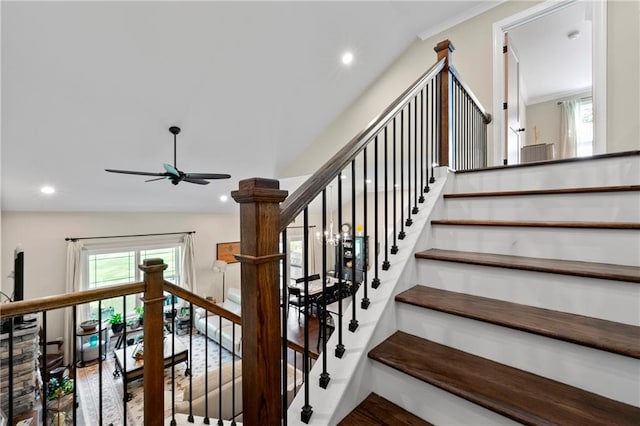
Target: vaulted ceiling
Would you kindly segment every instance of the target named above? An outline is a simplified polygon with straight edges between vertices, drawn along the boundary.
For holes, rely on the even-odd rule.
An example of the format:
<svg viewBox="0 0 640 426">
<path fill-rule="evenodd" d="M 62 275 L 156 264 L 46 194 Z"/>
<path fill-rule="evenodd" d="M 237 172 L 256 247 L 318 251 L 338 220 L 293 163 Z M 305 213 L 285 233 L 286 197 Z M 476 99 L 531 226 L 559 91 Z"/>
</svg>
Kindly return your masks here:
<svg viewBox="0 0 640 426">
<path fill-rule="evenodd" d="M 421 34 L 454 20 L 486 2 L 478 1 L 374 2 L 92 2 L 2 2 L 2 211 L 177 211 L 206 212 L 229 211 L 234 202 L 221 203 L 219 197 L 235 189 L 240 178 L 275 176 Z M 230 173 L 233 178 L 203 186 L 185 183 L 175 186 L 166 181 L 144 183 L 145 177 L 108 174 L 105 168 L 163 172 L 162 163 L 173 163 L 173 138 L 167 129 L 174 124 L 183 128 L 177 140 L 177 166 L 186 172 Z M 349 67 L 340 63 L 341 55 L 349 49 L 355 57 Z M 46 196 L 39 191 L 44 184 L 56 187 L 56 193 Z"/>
</svg>

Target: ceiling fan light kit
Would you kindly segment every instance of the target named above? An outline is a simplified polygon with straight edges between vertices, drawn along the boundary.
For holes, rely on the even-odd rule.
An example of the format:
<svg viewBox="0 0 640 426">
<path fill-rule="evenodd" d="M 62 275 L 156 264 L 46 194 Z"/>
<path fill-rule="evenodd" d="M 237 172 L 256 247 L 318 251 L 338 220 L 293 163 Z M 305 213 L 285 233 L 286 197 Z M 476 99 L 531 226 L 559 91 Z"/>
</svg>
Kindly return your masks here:
<svg viewBox="0 0 640 426">
<path fill-rule="evenodd" d="M 159 180 L 168 179 L 174 186 L 183 181 L 196 184 L 203 185 L 209 184 L 208 180 L 227 179 L 231 178 L 230 174 L 207 173 L 185 173 L 177 168 L 177 136 L 181 130 L 178 126 L 170 126 L 169 131 L 174 136 L 174 163 L 173 165 L 165 163 L 162 165 L 166 172 L 162 173 L 145 172 L 111 169 L 105 169 L 105 171 L 113 173 L 127 174 L 147 176 L 154 176 L 154 178 L 146 180 L 145 182 L 157 181 Z"/>
</svg>

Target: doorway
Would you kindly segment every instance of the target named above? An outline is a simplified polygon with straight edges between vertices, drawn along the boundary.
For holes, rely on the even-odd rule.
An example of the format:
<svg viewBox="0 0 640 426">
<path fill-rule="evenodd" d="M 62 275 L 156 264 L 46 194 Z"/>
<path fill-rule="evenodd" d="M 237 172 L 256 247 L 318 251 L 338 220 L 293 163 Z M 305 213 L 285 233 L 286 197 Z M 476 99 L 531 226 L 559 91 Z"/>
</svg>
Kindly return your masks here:
<svg viewBox="0 0 640 426">
<path fill-rule="evenodd" d="M 542 159 L 550 159 L 570 156 L 562 145 L 567 139 L 561 135 L 561 118 L 562 102 L 569 100 L 584 104 L 588 101 L 592 106 L 593 133 L 592 154 L 606 153 L 606 2 L 568 0 L 544 2 L 493 24 L 494 51 L 493 58 L 494 81 L 493 88 L 494 110 L 503 112 L 495 115 L 493 164 L 516 164 L 529 160 L 531 152 L 544 153 Z"/>
</svg>

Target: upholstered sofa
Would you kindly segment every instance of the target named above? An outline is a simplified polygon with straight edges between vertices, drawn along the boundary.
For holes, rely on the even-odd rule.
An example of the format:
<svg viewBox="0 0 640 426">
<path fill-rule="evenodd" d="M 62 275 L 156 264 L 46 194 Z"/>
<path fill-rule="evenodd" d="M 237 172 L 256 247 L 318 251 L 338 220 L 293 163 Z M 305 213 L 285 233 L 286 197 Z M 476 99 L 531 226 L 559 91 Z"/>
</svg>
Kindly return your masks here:
<svg viewBox="0 0 640 426">
<path fill-rule="evenodd" d="M 235 420 L 242 421 L 242 360 L 235 361 L 235 380 L 232 380 L 233 362 L 226 362 L 221 368 L 209 371 L 208 376 L 208 395 L 205 391 L 205 377 L 202 375 L 194 378 L 191 387 L 187 386 L 184 390 L 181 401 L 175 403 L 176 413 L 189 414 L 189 399 L 191 391 L 192 409 L 192 415 L 205 417 L 205 398 L 208 397 L 208 417 L 215 419 L 219 418 L 219 395 L 222 391 L 222 419 L 229 420 L 234 413 L 232 409 L 233 383 L 235 383 Z M 287 363 L 288 375 L 287 384 L 287 393 L 288 401 L 292 401 L 296 393 L 301 387 L 303 383 L 303 372 Z M 219 378 L 220 370 L 222 375 L 222 387 L 219 387 Z"/>
<path fill-rule="evenodd" d="M 240 360 L 235 363 L 235 381 L 233 381 L 233 363 L 229 362 L 225 363 L 222 368 L 209 371 L 208 376 L 208 417 L 215 419 L 220 418 L 219 413 L 219 394 L 222 393 L 222 419 L 226 420 L 230 420 L 233 414 L 232 407 L 232 399 L 233 395 L 232 386 L 235 382 L 235 410 L 236 418 L 242 411 L 242 364 Z M 177 413 L 189 414 L 189 399 L 191 391 L 193 416 L 205 417 L 205 378 L 204 374 L 193 379 L 192 386 L 188 386 L 184 389 L 183 396 L 183 400 L 175 403 L 175 409 Z M 219 387 L 219 377 L 220 371 L 222 376 L 222 387 Z"/>
<path fill-rule="evenodd" d="M 241 355 L 242 328 L 238 325 L 235 326 L 235 340 L 233 333 L 233 322 L 223 318 L 222 323 L 221 336 L 219 332 L 220 324 L 220 320 L 219 316 L 209 312 L 207 316 L 206 309 L 198 308 L 195 313 L 194 327 L 201 333 L 216 342 L 229 351 L 235 350 L 235 354 L 240 357 Z M 220 306 L 229 311 L 239 315 L 241 314 L 241 291 L 237 288 L 229 288 L 224 302 L 220 303 Z"/>
</svg>

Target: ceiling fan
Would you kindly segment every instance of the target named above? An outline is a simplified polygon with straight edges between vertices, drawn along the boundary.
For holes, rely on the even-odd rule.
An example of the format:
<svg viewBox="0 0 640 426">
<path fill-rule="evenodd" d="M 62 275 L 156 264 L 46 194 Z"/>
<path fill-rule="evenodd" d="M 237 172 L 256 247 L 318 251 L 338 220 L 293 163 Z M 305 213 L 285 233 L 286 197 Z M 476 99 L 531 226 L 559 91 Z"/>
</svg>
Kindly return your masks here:
<svg viewBox="0 0 640 426">
<path fill-rule="evenodd" d="M 173 126 L 168 129 L 174 136 L 174 164 L 172 165 L 166 163 L 162 164 L 166 172 L 160 173 L 133 171 L 110 169 L 105 169 L 105 171 L 115 173 L 149 176 L 157 176 L 155 178 L 144 181 L 147 182 L 156 181 L 164 179 L 170 180 L 172 184 L 176 185 L 182 181 L 196 184 L 205 185 L 209 184 L 208 180 L 219 179 L 228 179 L 232 176 L 228 174 L 206 173 L 186 173 L 177 169 L 176 152 L 176 139 L 181 130 L 179 127 Z"/>
</svg>

